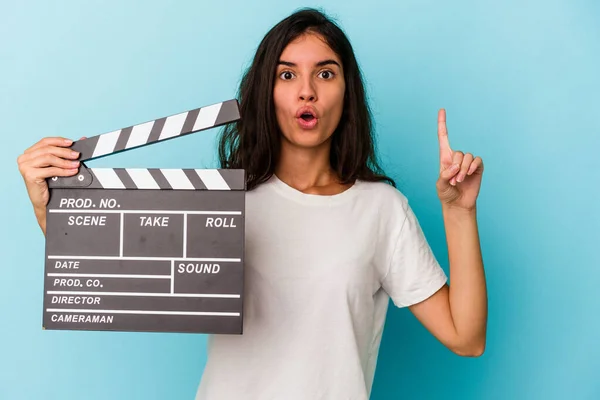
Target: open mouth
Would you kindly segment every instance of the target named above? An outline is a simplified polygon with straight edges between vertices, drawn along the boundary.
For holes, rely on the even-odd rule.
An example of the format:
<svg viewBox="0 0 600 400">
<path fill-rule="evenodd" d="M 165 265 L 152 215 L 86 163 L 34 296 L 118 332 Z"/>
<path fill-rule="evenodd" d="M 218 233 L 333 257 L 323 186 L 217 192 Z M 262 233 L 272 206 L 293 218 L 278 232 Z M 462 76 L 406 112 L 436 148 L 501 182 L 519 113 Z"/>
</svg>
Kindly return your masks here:
<svg viewBox="0 0 600 400">
<path fill-rule="evenodd" d="M 311 107 L 307 107 L 300 108 L 296 115 L 297 120 L 299 125 L 302 129 L 309 130 L 315 128 L 317 124 L 318 119 L 315 110 Z"/>
<path fill-rule="evenodd" d="M 299 117 L 305 121 L 309 122 L 313 120 L 316 117 L 313 114 L 309 113 L 304 113 Z"/>
</svg>

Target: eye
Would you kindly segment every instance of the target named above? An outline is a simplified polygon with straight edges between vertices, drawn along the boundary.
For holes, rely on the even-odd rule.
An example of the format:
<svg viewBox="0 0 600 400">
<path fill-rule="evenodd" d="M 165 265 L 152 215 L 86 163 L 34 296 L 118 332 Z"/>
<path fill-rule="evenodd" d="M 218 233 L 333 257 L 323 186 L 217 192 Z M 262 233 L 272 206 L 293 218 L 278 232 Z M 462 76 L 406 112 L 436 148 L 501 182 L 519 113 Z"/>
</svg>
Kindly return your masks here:
<svg viewBox="0 0 600 400">
<path fill-rule="evenodd" d="M 289 80 L 293 78 L 293 73 L 289 71 L 284 71 L 280 73 L 279 77 L 285 80 Z"/>
<path fill-rule="evenodd" d="M 319 74 L 323 79 L 328 80 L 333 78 L 334 77 L 334 73 L 332 71 L 328 70 L 324 70 Z"/>
</svg>

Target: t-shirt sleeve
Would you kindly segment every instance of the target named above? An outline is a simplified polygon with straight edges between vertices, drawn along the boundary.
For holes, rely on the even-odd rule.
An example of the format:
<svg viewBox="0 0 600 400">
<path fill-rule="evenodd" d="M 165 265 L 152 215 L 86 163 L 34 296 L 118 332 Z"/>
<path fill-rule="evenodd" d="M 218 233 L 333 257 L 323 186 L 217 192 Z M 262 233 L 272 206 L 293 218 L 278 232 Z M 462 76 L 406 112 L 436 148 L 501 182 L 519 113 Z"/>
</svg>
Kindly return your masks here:
<svg viewBox="0 0 600 400">
<path fill-rule="evenodd" d="M 425 300 L 439 290 L 447 281 L 447 277 L 437 260 L 431 248 L 413 211 L 406 201 L 403 202 L 404 215 L 401 227 L 398 234 L 393 237 L 391 245 L 392 251 L 388 269 L 382 281 L 382 286 L 397 307 L 407 307 Z"/>
</svg>

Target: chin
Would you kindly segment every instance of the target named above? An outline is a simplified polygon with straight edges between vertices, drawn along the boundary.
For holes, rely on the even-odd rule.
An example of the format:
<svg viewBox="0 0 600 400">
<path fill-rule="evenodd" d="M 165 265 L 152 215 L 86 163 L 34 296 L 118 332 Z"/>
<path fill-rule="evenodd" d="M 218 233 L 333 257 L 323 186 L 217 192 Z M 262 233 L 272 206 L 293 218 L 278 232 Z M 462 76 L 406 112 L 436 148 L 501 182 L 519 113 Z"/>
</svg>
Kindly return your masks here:
<svg viewBox="0 0 600 400">
<path fill-rule="evenodd" d="M 331 139 L 331 136 L 320 134 L 316 132 L 302 131 L 303 132 L 298 132 L 291 135 L 284 135 L 285 140 L 292 146 L 306 149 L 313 148 L 317 148 L 325 146 L 328 146 Z"/>
</svg>

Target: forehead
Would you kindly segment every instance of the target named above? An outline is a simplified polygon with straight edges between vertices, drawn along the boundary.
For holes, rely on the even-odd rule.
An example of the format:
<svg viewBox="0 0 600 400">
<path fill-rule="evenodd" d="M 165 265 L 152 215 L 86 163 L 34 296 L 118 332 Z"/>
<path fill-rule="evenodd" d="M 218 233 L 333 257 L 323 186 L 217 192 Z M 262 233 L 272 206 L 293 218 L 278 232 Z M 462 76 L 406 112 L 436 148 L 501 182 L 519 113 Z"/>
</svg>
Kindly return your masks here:
<svg viewBox="0 0 600 400">
<path fill-rule="evenodd" d="M 324 60 L 331 59 L 338 61 L 341 66 L 341 61 L 337 55 L 327 44 L 321 36 L 313 33 L 305 33 L 289 43 L 284 49 L 279 60 L 300 64 L 309 64 L 311 65 Z"/>
</svg>

